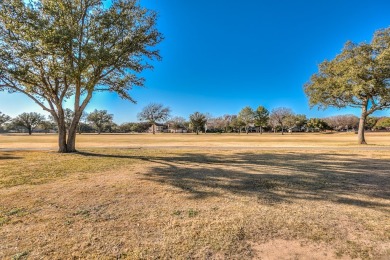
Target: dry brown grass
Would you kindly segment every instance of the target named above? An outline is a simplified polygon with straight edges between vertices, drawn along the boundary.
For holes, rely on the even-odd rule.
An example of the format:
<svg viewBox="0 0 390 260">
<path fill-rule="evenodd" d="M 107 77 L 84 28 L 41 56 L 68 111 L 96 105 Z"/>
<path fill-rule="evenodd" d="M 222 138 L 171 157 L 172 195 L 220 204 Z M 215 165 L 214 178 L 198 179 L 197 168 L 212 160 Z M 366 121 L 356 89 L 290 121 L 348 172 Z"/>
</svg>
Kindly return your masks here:
<svg viewBox="0 0 390 260">
<path fill-rule="evenodd" d="M 262 135 L 254 133 L 249 135 L 243 134 L 201 134 L 199 135 L 191 134 L 103 134 L 99 135 L 95 134 L 83 134 L 77 136 L 77 148 L 106 147 L 118 147 L 173 147 L 177 146 L 196 147 L 251 147 L 255 148 L 270 147 L 336 147 L 345 146 L 349 147 L 353 146 L 357 147 L 357 135 L 351 132 L 348 133 L 299 133 L 280 135 L 282 134 L 271 134 L 267 133 Z M 45 148 L 58 149 L 57 136 L 53 134 L 34 134 L 31 136 L 24 134 L 3 135 L 0 135 L 0 148 Z M 370 132 L 365 135 L 370 146 L 390 146 L 390 132 Z"/>
<path fill-rule="evenodd" d="M 387 151 L 329 150 L 229 150 L 103 149 L 89 149 L 77 154 L 58 154 L 53 152 L 23 151 L 0 152 L 0 258 L 29 258 L 66 259 L 74 257 L 108 259 L 122 258 L 135 259 L 167 258 L 180 259 L 196 258 L 205 259 L 247 259 L 254 258 L 281 259 L 332 259 L 337 258 L 388 259 L 390 255 L 390 155 Z"/>
</svg>

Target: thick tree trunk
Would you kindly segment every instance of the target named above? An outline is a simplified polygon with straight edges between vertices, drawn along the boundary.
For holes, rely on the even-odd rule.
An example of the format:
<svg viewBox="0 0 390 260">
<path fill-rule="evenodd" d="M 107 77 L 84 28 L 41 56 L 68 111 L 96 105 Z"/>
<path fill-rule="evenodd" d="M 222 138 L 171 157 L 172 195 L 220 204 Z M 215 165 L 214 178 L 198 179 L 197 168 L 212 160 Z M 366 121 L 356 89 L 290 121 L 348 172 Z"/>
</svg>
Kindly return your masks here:
<svg viewBox="0 0 390 260">
<path fill-rule="evenodd" d="M 367 144 L 365 140 L 364 132 L 365 130 L 365 124 L 367 116 L 367 105 L 365 105 L 362 107 L 362 111 L 361 116 L 359 121 L 358 138 L 358 144 Z"/>
<path fill-rule="evenodd" d="M 58 152 L 62 153 L 66 153 L 68 152 L 67 148 L 66 137 L 66 128 L 65 123 L 63 120 L 59 119 L 58 126 L 58 138 L 59 150 Z"/>
<path fill-rule="evenodd" d="M 67 152 L 69 153 L 73 152 L 77 152 L 75 145 L 76 143 L 76 135 L 77 131 L 76 127 L 71 127 L 68 132 L 67 145 Z"/>
<path fill-rule="evenodd" d="M 32 135 L 32 127 L 30 126 L 27 128 L 28 130 L 29 135 Z"/>
<path fill-rule="evenodd" d="M 155 129 L 156 125 L 154 123 L 152 126 L 152 133 L 155 134 L 156 130 Z"/>
<path fill-rule="evenodd" d="M 284 135 L 284 128 L 282 124 L 281 127 L 281 134 Z"/>
<path fill-rule="evenodd" d="M 261 125 L 260 128 L 260 133 L 261 135 L 263 131 Z"/>
</svg>

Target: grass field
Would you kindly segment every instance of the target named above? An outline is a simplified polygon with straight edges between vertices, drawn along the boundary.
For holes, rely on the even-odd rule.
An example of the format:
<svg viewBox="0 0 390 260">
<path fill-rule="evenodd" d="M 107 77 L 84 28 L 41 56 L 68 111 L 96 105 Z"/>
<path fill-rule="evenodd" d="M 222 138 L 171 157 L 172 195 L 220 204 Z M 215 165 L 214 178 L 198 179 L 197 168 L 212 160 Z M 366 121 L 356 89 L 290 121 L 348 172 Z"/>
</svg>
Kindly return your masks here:
<svg viewBox="0 0 390 260">
<path fill-rule="evenodd" d="M 43 258 L 52 259 L 86 258 L 113 259 L 349 259 L 390 259 L 390 136 L 386 134 L 368 134 L 371 150 L 358 149 L 355 143 L 356 135 L 346 133 L 329 135 L 319 134 L 277 136 L 273 135 L 198 135 L 82 135 L 79 139 L 80 152 L 76 154 L 59 154 L 53 151 L 0 150 L 0 258 L 29 259 Z M 8 136 L 0 136 L 0 148 L 55 148 L 55 136 Z M 95 148 L 109 145 L 135 147 L 131 148 Z"/>
<path fill-rule="evenodd" d="M 131 147 L 162 147 L 166 148 L 179 146 L 182 147 L 226 147 L 230 148 L 237 147 L 248 147 L 252 148 L 273 147 L 329 147 L 352 146 L 359 147 L 357 144 L 357 135 L 352 132 L 345 133 L 299 133 L 280 135 L 282 134 L 254 134 L 201 134 L 199 135 L 191 134 L 103 134 L 99 135 L 95 134 L 82 134 L 77 136 L 77 148 L 99 148 L 106 147 L 110 148 Z M 34 148 L 57 149 L 57 135 L 53 134 L 34 134 L 31 136 L 24 134 L 0 134 L 0 148 Z M 390 132 L 372 132 L 366 134 L 366 138 L 370 146 L 390 146 Z"/>
</svg>

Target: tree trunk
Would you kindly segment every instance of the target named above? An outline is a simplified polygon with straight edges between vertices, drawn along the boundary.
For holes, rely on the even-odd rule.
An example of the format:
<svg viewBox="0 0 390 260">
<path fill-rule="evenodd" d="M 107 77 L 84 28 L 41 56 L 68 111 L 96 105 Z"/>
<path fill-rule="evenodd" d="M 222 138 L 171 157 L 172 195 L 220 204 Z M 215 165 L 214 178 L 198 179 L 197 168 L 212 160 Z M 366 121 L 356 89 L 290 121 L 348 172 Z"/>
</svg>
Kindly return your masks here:
<svg viewBox="0 0 390 260">
<path fill-rule="evenodd" d="M 156 125 L 153 123 L 152 128 L 152 132 L 154 135 L 156 131 L 155 128 Z"/>
<path fill-rule="evenodd" d="M 284 134 L 284 128 L 282 124 L 281 126 L 281 132 L 283 136 Z"/>
<path fill-rule="evenodd" d="M 27 127 L 29 135 L 32 135 L 32 127 L 30 126 L 28 127 Z"/>
<path fill-rule="evenodd" d="M 59 150 L 58 152 L 62 153 L 66 153 L 68 152 L 67 148 L 66 137 L 66 128 L 64 120 L 60 120 L 62 119 L 60 117 L 58 124 L 58 138 Z"/>
<path fill-rule="evenodd" d="M 262 127 L 260 125 L 260 134 L 262 134 Z"/>
<path fill-rule="evenodd" d="M 70 128 L 69 128 L 68 132 L 67 145 L 67 152 L 69 153 L 73 152 L 77 152 L 75 145 L 76 143 L 76 136 L 77 130 L 75 126 L 74 126 Z"/>
<path fill-rule="evenodd" d="M 358 144 L 367 144 L 365 140 L 364 132 L 365 130 L 365 126 L 367 115 L 367 105 L 363 105 L 362 110 L 361 116 L 359 121 L 358 138 Z"/>
</svg>

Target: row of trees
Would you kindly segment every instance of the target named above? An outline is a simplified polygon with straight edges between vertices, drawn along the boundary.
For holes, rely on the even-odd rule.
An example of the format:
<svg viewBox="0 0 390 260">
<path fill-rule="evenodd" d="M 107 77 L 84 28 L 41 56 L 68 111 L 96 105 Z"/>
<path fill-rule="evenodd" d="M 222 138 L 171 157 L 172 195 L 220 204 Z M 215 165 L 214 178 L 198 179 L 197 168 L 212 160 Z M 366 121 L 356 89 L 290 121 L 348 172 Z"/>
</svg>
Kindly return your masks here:
<svg viewBox="0 0 390 260">
<path fill-rule="evenodd" d="M 65 0 L 38 0 L 34 1 L 14 0 L 2 0 L 0 6 L 0 91 L 23 93 L 51 115 L 55 122 L 58 130 L 58 138 L 59 152 L 76 152 L 76 131 L 86 107 L 96 92 L 107 91 L 116 93 L 121 97 L 134 103 L 129 93 L 133 86 L 144 86 L 144 79 L 139 76 L 143 70 L 152 67 L 147 60 L 160 59 L 159 51 L 154 48 L 164 39 L 156 27 L 156 13 L 141 7 L 138 0 L 113 0 L 110 5 L 104 5 L 102 0 L 69 1 Z M 325 109 L 330 106 L 341 108 L 350 106 L 361 108 L 361 115 L 359 120 L 358 143 L 365 144 L 364 133 L 368 116 L 378 110 L 390 108 L 390 27 L 375 33 L 371 43 L 347 43 L 341 53 L 334 59 L 320 64 L 318 73 L 314 74 L 304 88 L 305 92 L 309 99 L 310 106 L 317 106 Z M 72 102 L 74 114 L 67 128 L 66 111 L 63 104 L 67 101 Z M 284 110 L 271 121 L 279 124 L 283 130 L 287 121 Z M 243 111 L 240 117 L 248 130 L 248 122 L 252 120 L 250 111 Z M 194 114 L 191 121 L 197 130 L 204 117 L 199 114 Z"/>
<path fill-rule="evenodd" d="M 42 131 L 47 132 L 54 131 L 59 132 L 54 118 L 50 115 L 47 117 L 39 113 L 33 112 L 27 113 L 23 113 L 13 118 L 0 112 L 0 130 L 15 131 L 21 131 L 26 130 L 31 135 L 34 129 L 38 128 Z M 76 128 L 79 133 L 86 132 L 96 132 L 100 134 L 103 131 L 108 131 L 110 132 L 118 126 L 113 121 L 113 115 L 108 113 L 106 110 L 95 110 L 89 114 L 83 113 L 80 121 Z M 65 122 L 65 128 L 68 132 L 72 123 L 72 119 L 74 116 L 74 112 L 70 109 L 66 108 L 64 112 Z"/>
<path fill-rule="evenodd" d="M 196 112 L 190 115 L 188 119 L 181 117 L 171 117 L 169 108 L 162 105 L 153 103 L 147 106 L 138 114 L 138 119 L 144 122 L 131 122 L 118 125 L 113 120 L 113 115 L 104 110 L 95 110 L 88 114 L 84 112 L 77 127 L 77 132 L 82 133 L 95 132 L 99 134 L 103 132 L 117 133 L 136 132 L 142 133 L 151 130 L 154 134 L 156 131 L 156 124 L 161 123 L 165 126 L 167 131 L 174 132 L 180 131 L 200 133 L 213 132 L 227 133 L 231 132 L 242 133 L 257 132 L 261 134 L 265 131 L 282 132 L 309 132 L 330 130 L 339 131 L 355 131 L 359 125 L 359 118 L 353 115 L 341 115 L 323 118 L 308 118 L 302 114 L 295 114 L 291 109 L 282 107 L 273 109 L 270 113 L 265 107 L 259 106 L 256 110 L 249 107 L 245 107 L 236 115 L 226 115 L 214 117 L 209 114 L 205 113 Z M 33 112 L 29 113 L 23 113 L 12 119 L 12 118 L 0 112 L 0 130 L 24 132 L 25 130 L 31 135 L 35 128 L 42 132 L 49 132 L 58 131 L 55 121 L 51 116 L 46 117 L 38 113 Z M 390 129 L 390 118 L 386 117 L 368 117 L 366 124 L 366 129 L 377 130 Z M 65 119 L 66 129 L 69 129 L 74 112 L 70 109 L 65 109 Z"/>
<path fill-rule="evenodd" d="M 221 132 L 238 132 L 245 131 L 247 134 L 254 129 L 258 132 L 262 133 L 264 128 L 268 130 L 279 131 L 283 134 L 286 131 L 292 132 L 295 131 L 319 131 L 328 130 L 345 131 L 358 129 L 359 124 L 359 118 L 353 115 L 343 115 L 330 117 L 321 119 L 319 118 L 313 118 L 307 119 L 306 115 L 300 114 L 295 114 L 291 109 L 283 107 L 276 108 L 271 111 L 260 105 L 257 109 L 253 109 L 249 106 L 245 107 L 236 115 L 226 115 L 219 117 L 213 117 L 206 113 L 195 112 L 189 116 L 189 122 L 181 117 L 174 117 L 169 120 L 170 116 L 170 109 L 160 104 L 152 103 L 144 108 L 138 115 L 139 120 L 143 120 L 149 122 L 153 127 L 153 133 L 155 133 L 155 124 L 159 122 L 165 122 L 171 129 L 176 130 L 182 128 L 196 132 L 198 135 L 200 131 Z M 387 123 L 387 118 L 382 119 L 374 117 L 369 117 L 365 125 L 365 129 L 382 129 L 390 127 Z"/>
</svg>

